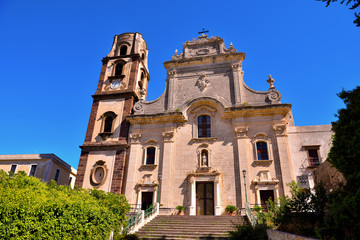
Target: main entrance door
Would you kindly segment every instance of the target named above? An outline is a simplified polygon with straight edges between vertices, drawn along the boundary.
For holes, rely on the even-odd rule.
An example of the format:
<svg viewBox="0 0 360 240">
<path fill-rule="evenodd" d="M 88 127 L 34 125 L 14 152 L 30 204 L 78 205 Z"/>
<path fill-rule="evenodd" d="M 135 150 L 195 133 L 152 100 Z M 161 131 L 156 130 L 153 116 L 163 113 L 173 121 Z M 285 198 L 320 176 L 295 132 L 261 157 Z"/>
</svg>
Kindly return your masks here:
<svg viewBox="0 0 360 240">
<path fill-rule="evenodd" d="M 196 215 L 214 215 L 214 183 L 212 182 L 196 182 Z"/>
<path fill-rule="evenodd" d="M 150 206 L 153 202 L 153 192 L 142 192 L 142 202 L 141 209 L 144 210 L 145 210 L 150 207 Z"/>
<path fill-rule="evenodd" d="M 267 210 L 267 208 L 266 201 L 270 199 L 270 197 L 273 201 L 274 199 L 274 191 L 272 190 L 260 190 L 260 194 L 261 206 L 266 212 Z"/>
</svg>

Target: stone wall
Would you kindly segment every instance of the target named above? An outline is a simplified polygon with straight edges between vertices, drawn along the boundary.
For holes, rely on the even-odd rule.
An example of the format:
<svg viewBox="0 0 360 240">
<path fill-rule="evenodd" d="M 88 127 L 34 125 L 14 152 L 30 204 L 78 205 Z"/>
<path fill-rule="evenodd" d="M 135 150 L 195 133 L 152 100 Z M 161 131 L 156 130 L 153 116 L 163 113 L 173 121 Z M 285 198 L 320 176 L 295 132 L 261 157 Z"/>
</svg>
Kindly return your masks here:
<svg viewBox="0 0 360 240">
<path fill-rule="evenodd" d="M 320 165 L 316 170 L 314 170 L 315 183 L 323 182 L 325 189 L 329 192 L 330 192 L 338 188 L 340 183 L 341 184 L 345 184 L 347 182 L 346 181 L 343 176 L 336 168 L 332 167 L 330 163 L 326 161 Z"/>
<path fill-rule="evenodd" d="M 267 231 L 268 239 L 271 240 L 317 240 L 313 238 L 310 238 L 293 234 L 280 231 L 269 229 Z"/>
</svg>

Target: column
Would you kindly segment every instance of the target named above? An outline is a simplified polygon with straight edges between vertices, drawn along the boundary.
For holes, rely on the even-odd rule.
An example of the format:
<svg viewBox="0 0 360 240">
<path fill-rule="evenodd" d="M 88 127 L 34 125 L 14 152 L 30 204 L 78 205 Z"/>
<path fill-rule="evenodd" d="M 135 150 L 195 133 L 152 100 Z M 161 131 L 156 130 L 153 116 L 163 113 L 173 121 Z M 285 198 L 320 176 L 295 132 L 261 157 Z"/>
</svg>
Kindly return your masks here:
<svg viewBox="0 0 360 240">
<path fill-rule="evenodd" d="M 133 190 L 138 180 L 137 177 L 138 159 L 141 148 L 140 142 L 141 136 L 140 132 L 135 134 L 130 134 L 130 144 L 129 155 L 127 173 L 127 179 L 125 191 L 125 195 L 127 199 L 130 204 L 134 204 L 137 197 L 137 193 Z"/>
<path fill-rule="evenodd" d="M 169 110 L 174 108 L 174 99 L 173 99 L 175 95 L 174 92 L 175 87 L 174 85 L 175 83 L 176 71 L 172 70 L 174 71 L 168 71 L 168 91 L 167 95 L 168 99 L 167 108 Z"/>
<path fill-rule="evenodd" d="M 158 188 L 156 185 L 153 190 L 153 204 L 154 206 L 157 202 L 157 194 Z"/>
<path fill-rule="evenodd" d="M 278 154 L 280 163 L 281 176 L 280 180 L 283 186 L 285 195 L 290 195 L 290 188 L 285 185 L 290 182 L 294 179 L 293 176 L 292 162 L 291 160 L 290 153 L 286 131 L 286 125 L 284 124 L 278 124 L 280 125 L 275 125 L 273 128 L 275 132 L 276 137 Z"/>
<path fill-rule="evenodd" d="M 196 194 L 195 177 L 193 176 L 189 178 L 191 192 L 190 195 L 190 211 L 189 215 L 196 215 Z"/>
<path fill-rule="evenodd" d="M 215 179 L 214 184 L 215 195 L 214 197 L 215 203 L 214 201 L 215 209 L 215 215 L 220 216 L 222 212 L 222 208 L 220 204 L 220 192 L 219 181 L 219 177 L 218 175 Z"/>
<path fill-rule="evenodd" d="M 231 65 L 233 77 L 234 90 L 235 104 L 239 104 L 241 103 L 240 86 L 240 80 L 239 82 L 240 77 L 241 63 L 236 63 Z"/>
<path fill-rule="evenodd" d="M 252 159 L 247 159 L 249 158 L 248 154 L 247 147 L 249 143 L 249 139 L 247 135 L 248 129 L 247 127 L 236 127 L 235 129 L 235 133 L 237 140 L 238 155 L 239 161 L 239 175 L 238 177 L 240 182 L 241 196 L 241 200 L 240 200 L 242 209 L 243 208 L 245 208 L 245 204 L 246 200 L 245 191 L 244 180 L 242 171 L 245 170 L 246 172 L 246 179 L 245 177 L 246 185 L 246 191 L 248 202 L 252 204 L 252 198 L 250 188 L 250 183 L 251 185 L 250 178 L 249 165 L 249 161 L 252 161 Z"/>
<path fill-rule="evenodd" d="M 172 131 L 168 131 L 170 132 L 165 132 L 161 135 L 163 135 L 162 162 L 162 171 L 161 190 L 160 203 L 166 208 L 168 208 L 173 207 L 170 202 L 172 195 L 172 191 L 171 190 L 173 186 L 172 181 L 172 173 L 173 175 L 172 166 L 172 152 L 173 142 L 174 132 Z"/>
</svg>

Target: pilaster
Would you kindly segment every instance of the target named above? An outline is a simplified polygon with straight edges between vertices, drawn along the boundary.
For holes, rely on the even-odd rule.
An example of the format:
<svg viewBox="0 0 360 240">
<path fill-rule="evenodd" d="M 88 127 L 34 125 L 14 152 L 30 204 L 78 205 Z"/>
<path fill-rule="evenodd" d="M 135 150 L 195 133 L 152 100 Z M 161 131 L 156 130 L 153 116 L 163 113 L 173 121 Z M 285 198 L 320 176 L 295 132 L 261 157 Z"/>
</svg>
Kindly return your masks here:
<svg viewBox="0 0 360 240">
<path fill-rule="evenodd" d="M 236 202 L 241 202 L 241 208 L 245 208 L 246 199 L 246 195 L 247 193 L 247 198 L 249 203 L 251 203 L 252 198 L 250 188 L 251 180 L 250 182 L 249 171 L 250 167 L 249 169 L 250 164 L 249 159 L 251 155 L 248 153 L 248 149 L 247 147 L 250 143 L 249 144 L 250 140 L 247 134 L 249 128 L 245 127 L 236 127 L 235 130 L 235 134 L 237 142 L 237 146 L 239 163 L 238 176 L 236 176 L 239 182 L 241 191 L 241 200 Z M 245 189 L 244 180 L 242 172 L 244 170 L 245 170 L 247 174 L 246 175 L 245 181 L 246 187 L 246 191 Z"/>
<path fill-rule="evenodd" d="M 236 104 L 240 104 L 242 101 L 240 91 L 241 86 L 240 85 L 241 67 L 241 63 L 236 63 L 231 65 L 233 78 L 234 88 L 235 105 Z"/>
<path fill-rule="evenodd" d="M 127 199 L 130 204 L 135 204 L 137 200 L 137 194 L 134 189 L 134 185 L 135 186 L 137 181 L 136 176 L 137 178 L 138 159 L 141 158 L 141 146 L 140 142 L 142 134 L 141 136 L 140 132 L 135 134 L 130 134 L 129 140 L 130 140 L 129 156 L 127 170 L 127 178 L 125 188 L 125 195 Z"/>
<path fill-rule="evenodd" d="M 289 145 L 288 141 L 288 137 L 286 133 L 286 124 L 280 124 L 272 126 L 275 133 L 279 158 L 280 163 L 281 175 L 281 182 L 284 187 L 284 192 L 285 196 L 290 194 L 290 189 L 285 185 L 295 179 L 293 177 L 293 172 L 291 159 Z"/>
<path fill-rule="evenodd" d="M 175 92 L 174 94 L 175 88 L 174 84 L 175 86 L 176 71 L 174 70 L 170 71 L 168 71 L 168 91 L 167 95 L 168 99 L 167 108 L 169 110 L 174 108 L 174 100 Z"/>
<path fill-rule="evenodd" d="M 170 131 L 162 133 L 163 138 L 162 165 L 162 174 L 161 185 L 160 202 L 165 208 L 170 207 L 171 207 L 171 205 L 170 201 L 172 197 L 171 190 L 173 187 L 173 179 L 172 175 L 173 175 L 172 163 L 173 159 L 172 155 L 173 153 L 174 131 Z"/>
</svg>

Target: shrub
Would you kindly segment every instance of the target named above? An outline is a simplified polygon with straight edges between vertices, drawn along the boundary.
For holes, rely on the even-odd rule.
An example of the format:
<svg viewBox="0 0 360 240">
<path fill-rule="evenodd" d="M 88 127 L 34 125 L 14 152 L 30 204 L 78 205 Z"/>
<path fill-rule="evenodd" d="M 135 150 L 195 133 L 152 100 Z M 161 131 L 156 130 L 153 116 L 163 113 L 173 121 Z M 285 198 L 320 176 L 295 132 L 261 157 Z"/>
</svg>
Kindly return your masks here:
<svg viewBox="0 0 360 240">
<path fill-rule="evenodd" d="M 182 212 L 186 209 L 185 208 L 184 206 L 179 206 L 181 205 L 177 206 L 176 209 L 179 211 L 177 212 Z"/>
<path fill-rule="evenodd" d="M 227 205 L 225 209 L 226 212 L 233 213 L 237 211 L 239 209 L 235 206 L 231 205 Z"/>
<path fill-rule="evenodd" d="M 23 172 L 11 175 L 7 175 L 4 171 L 0 171 L 0 239 L 105 239 L 109 237 L 110 231 L 114 231 L 115 236 L 119 235 L 121 229 L 125 224 L 126 216 L 129 206 L 124 196 L 111 193 L 107 193 L 98 190 L 72 189 L 68 186 L 59 186 L 53 181 L 47 184 L 34 177 L 29 177 Z"/>
<path fill-rule="evenodd" d="M 262 224 L 258 224 L 254 226 L 249 225 L 245 224 L 247 225 L 236 225 L 236 230 L 234 231 L 230 231 L 229 234 L 231 240 L 235 240 L 239 239 L 246 240 L 266 240 L 268 239 L 266 231 L 268 227 L 266 225 Z"/>
</svg>

